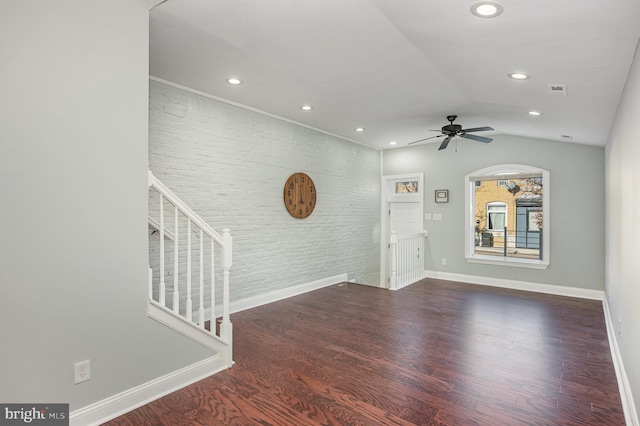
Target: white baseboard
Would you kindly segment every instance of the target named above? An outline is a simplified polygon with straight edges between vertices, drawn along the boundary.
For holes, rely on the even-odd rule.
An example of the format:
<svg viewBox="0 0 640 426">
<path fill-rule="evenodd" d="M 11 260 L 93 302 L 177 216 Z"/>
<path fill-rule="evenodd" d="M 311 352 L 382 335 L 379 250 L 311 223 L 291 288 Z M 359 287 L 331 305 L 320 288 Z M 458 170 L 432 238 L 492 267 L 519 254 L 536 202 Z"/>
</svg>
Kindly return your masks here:
<svg viewBox="0 0 640 426">
<path fill-rule="evenodd" d="M 604 291 L 572 287 L 545 284 L 495 278 L 449 273 L 437 271 L 425 271 L 425 277 L 453 281 L 497 287 L 528 291 L 549 294 L 595 300 L 604 300 Z"/>
<path fill-rule="evenodd" d="M 625 424 L 632 426 L 636 426 L 640 425 L 637 410 L 636 412 L 632 391 L 626 373 L 622 359 L 617 342 L 614 322 L 611 315 L 607 299 L 603 298 L 603 306 L 609 341 L 609 345 L 617 378 L 623 408 L 625 416 Z"/>
<path fill-rule="evenodd" d="M 222 356 L 217 355 L 194 364 L 110 397 L 70 413 L 70 426 L 88 426 L 99 425 L 170 393 L 224 370 L 228 367 Z"/>
<path fill-rule="evenodd" d="M 328 286 L 347 281 L 347 274 L 341 274 L 311 282 L 262 294 L 231 302 L 230 307 L 231 313 L 235 313 L 291 297 Z"/>
</svg>

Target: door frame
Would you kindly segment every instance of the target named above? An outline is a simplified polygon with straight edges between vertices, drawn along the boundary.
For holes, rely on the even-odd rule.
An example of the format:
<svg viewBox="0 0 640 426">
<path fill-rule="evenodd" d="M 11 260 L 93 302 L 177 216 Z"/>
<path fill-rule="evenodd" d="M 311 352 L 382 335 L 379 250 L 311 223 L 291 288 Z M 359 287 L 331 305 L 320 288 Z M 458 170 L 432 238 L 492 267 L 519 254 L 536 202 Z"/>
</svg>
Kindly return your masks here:
<svg viewBox="0 0 640 426">
<path fill-rule="evenodd" d="M 424 173 L 412 173 L 406 174 L 382 176 L 381 181 L 381 215 L 380 250 L 380 281 L 379 286 L 385 288 L 390 288 L 390 251 L 389 247 L 390 241 L 390 203 L 397 203 L 406 202 L 419 203 L 420 217 L 424 219 L 424 196 L 425 192 L 424 181 Z M 395 186 L 396 182 L 418 181 L 418 190 L 413 193 L 395 193 Z"/>
</svg>

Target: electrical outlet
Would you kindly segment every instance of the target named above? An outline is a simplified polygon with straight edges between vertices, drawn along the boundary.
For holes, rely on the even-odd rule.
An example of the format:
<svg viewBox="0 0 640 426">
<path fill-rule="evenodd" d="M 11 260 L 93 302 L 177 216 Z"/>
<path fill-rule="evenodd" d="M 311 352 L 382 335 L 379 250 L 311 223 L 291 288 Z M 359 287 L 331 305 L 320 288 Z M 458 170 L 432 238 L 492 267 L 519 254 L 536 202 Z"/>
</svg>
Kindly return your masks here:
<svg viewBox="0 0 640 426">
<path fill-rule="evenodd" d="M 86 381 L 90 379 L 90 360 L 84 360 L 86 361 L 79 362 L 74 364 L 74 384 L 77 384 Z"/>
<path fill-rule="evenodd" d="M 442 258 L 441 262 L 443 266 L 446 266 L 447 264 L 447 260 L 446 258 Z"/>
</svg>

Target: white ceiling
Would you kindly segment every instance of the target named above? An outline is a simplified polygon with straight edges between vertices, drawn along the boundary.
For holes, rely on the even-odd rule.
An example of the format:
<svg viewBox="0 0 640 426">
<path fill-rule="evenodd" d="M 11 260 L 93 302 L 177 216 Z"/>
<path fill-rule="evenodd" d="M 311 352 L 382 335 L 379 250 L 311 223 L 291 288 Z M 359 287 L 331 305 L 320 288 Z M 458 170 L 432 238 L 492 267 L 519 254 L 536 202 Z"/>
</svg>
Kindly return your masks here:
<svg viewBox="0 0 640 426">
<path fill-rule="evenodd" d="M 500 0 L 505 13 L 493 19 L 479 18 L 469 12 L 474 0 L 168 0 L 151 10 L 150 51 L 150 75 L 374 147 L 385 149 L 395 140 L 398 148 L 412 141 L 440 134 L 432 131 L 448 124 L 444 116 L 456 113 L 462 127 L 492 126 L 496 132 L 482 132 L 482 136 L 500 133 L 556 140 L 567 134 L 576 143 L 604 146 L 640 35 L 640 0 Z M 567 96 L 550 95 L 548 85 L 567 85 Z M 507 78 L 508 72 L 525 71 L 532 77 L 521 82 Z M 234 87 L 225 81 L 234 75 L 244 82 Z M 311 112 L 299 109 L 303 103 L 313 105 Z M 530 109 L 542 112 L 537 118 L 527 115 Z M 358 134 L 354 129 L 361 126 L 367 130 Z"/>
</svg>

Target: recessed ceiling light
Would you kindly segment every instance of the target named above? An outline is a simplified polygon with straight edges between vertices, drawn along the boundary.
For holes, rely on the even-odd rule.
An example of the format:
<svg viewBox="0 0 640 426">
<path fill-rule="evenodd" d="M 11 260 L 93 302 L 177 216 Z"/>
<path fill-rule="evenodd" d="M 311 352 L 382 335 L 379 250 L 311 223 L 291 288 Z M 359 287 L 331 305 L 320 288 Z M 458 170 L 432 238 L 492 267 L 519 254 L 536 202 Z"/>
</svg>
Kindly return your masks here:
<svg viewBox="0 0 640 426">
<path fill-rule="evenodd" d="M 356 130 L 354 131 L 359 132 L 363 132 L 365 129 L 363 127 L 359 127 L 354 129 Z"/>
<path fill-rule="evenodd" d="M 392 145 L 396 145 L 396 142 L 394 141 L 392 141 L 388 144 Z"/>
<path fill-rule="evenodd" d="M 532 116 L 540 116 L 541 114 L 541 112 L 537 111 L 529 111 L 528 114 Z"/>
<path fill-rule="evenodd" d="M 313 107 L 309 105 L 304 105 L 300 107 L 303 110 L 308 111 L 313 109 Z"/>
<path fill-rule="evenodd" d="M 530 78 L 530 75 L 527 74 L 522 72 L 512 72 L 514 73 L 509 73 L 508 76 L 509 77 L 513 79 L 520 80 L 525 80 Z"/>
<path fill-rule="evenodd" d="M 243 82 L 240 79 L 236 78 L 230 78 L 226 81 L 230 84 L 235 85 L 239 85 Z"/>
<path fill-rule="evenodd" d="M 493 18 L 501 15 L 504 9 L 500 3 L 493 1 L 481 1 L 472 5 L 471 9 L 471 13 L 476 16 L 483 18 Z"/>
</svg>

